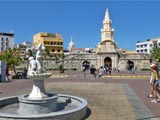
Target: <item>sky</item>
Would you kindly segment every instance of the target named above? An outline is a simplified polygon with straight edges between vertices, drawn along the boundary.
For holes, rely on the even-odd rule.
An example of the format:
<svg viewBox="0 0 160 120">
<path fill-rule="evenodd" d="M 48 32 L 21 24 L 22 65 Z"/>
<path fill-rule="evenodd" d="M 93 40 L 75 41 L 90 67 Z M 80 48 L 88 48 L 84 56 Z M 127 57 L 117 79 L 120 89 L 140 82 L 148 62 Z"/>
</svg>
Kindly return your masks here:
<svg viewBox="0 0 160 120">
<path fill-rule="evenodd" d="M 64 49 L 68 49 L 68 46 L 72 36 L 73 41 L 76 48 L 95 48 L 101 40 L 101 29 L 103 26 L 103 22 L 105 14 L 106 8 L 108 8 L 110 17 L 112 21 L 112 26 L 114 29 L 114 40 L 118 45 L 119 48 L 124 48 L 128 50 L 135 50 L 137 41 L 147 41 L 147 39 L 155 38 L 160 37 L 160 1 L 158 0 L 0 0 L 0 32 L 13 32 L 15 35 L 15 43 L 20 44 L 25 41 L 33 42 L 33 36 L 40 32 L 59 33 L 62 35 L 64 42 Z"/>
</svg>

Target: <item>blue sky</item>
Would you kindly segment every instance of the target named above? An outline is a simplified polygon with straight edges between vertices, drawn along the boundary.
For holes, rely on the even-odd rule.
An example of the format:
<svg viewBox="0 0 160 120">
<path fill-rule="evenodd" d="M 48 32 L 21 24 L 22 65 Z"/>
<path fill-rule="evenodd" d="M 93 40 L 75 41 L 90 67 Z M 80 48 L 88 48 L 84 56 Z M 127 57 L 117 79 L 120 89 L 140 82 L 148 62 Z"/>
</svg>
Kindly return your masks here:
<svg viewBox="0 0 160 120">
<path fill-rule="evenodd" d="M 119 48 L 124 48 L 128 50 L 135 50 L 135 45 L 137 41 L 145 41 L 150 38 L 154 38 L 160 36 L 160 1 L 156 0 L 94 0 L 0 0 L 0 9 L 1 13 L 0 22 L 0 32 L 8 32 L 13 31 L 15 35 L 15 43 L 21 43 L 24 41 L 32 41 L 33 37 L 36 33 L 41 32 L 60 33 L 64 40 L 64 48 L 68 48 L 69 42 L 72 36 L 72 38 L 76 48 L 94 48 L 101 40 L 101 29 L 103 25 L 102 23 L 105 13 L 107 7 L 109 10 L 110 17 L 112 21 L 112 26 L 115 30 L 114 35 L 114 39 L 118 44 Z"/>
</svg>

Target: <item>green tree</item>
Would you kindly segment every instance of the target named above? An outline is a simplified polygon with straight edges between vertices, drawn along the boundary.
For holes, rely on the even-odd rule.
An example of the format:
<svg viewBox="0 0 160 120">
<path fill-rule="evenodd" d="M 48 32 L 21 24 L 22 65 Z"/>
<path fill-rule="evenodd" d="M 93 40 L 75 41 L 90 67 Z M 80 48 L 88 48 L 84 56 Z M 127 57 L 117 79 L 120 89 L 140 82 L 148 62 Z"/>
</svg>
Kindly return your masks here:
<svg viewBox="0 0 160 120">
<path fill-rule="evenodd" d="M 7 66 L 7 67 L 12 68 L 13 68 L 15 75 L 16 73 L 16 68 L 15 67 L 21 64 L 23 61 L 20 57 L 20 49 L 12 48 L 14 49 L 9 48 L 8 49 L 7 48 L 1 56 L 0 54 L 0 60 L 6 62 Z"/>
<path fill-rule="evenodd" d="M 151 57 L 154 61 L 159 62 L 160 62 L 160 48 L 153 48 L 151 51 Z"/>
</svg>

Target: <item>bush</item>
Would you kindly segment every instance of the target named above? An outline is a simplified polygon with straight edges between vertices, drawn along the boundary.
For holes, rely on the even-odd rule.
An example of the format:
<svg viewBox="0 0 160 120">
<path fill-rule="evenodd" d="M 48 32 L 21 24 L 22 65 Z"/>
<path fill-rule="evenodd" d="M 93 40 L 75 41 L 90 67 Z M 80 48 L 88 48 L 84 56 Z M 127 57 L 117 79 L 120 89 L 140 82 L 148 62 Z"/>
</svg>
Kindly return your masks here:
<svg viewBox="0 0 160 120">
<path fill-rule="evenodd" d="M 77 68 L 72 68 L 73 71 L 77 70 Z"/>
<path fill-rule="evenodd" d="M 59 65 L 59 67 L 60 73 L 64 73 L 64 69 L 62 65 L 63 64 Z"/>
<path fill-rule="evenodd" d="M 148 68 L 141 68 L 141 71 L 150 71 L 150 69 Z"/>
</svg>

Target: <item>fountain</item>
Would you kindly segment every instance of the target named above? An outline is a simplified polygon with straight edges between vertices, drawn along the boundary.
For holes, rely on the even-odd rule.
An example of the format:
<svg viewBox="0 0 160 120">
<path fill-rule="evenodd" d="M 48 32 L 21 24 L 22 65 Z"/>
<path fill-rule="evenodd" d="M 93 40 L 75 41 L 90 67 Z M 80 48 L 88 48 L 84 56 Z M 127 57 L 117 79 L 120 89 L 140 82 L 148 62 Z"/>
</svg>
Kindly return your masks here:
<svg viewBox="0 0 160 120">
<path fill-rule="evenodd" d="M 38 50 L 36 54 L 36 59 L 32 56 L 29 57 L 29 63 L 28 76 L 32 79 L 33 83 L 33 87 L 31 93 L 18 96 L 14 96 L 6 98 L 0 99 L 0 120 L 33 120 L 31 119 L 38 120 L 67 120 L 81 120 L 86 116 L 87 110 L 87 102 L 85 99 L 75 96 L 61 94 L 51 93 L 47 93 L 45 89 L 44 82 L 44 80 L 51 76 L 53 74 L 45 72 L 43 67 L 42 56 L 43 52 L 42 51 L 42 45 L 40 44 L 38 48 Z"/>
</svg>

